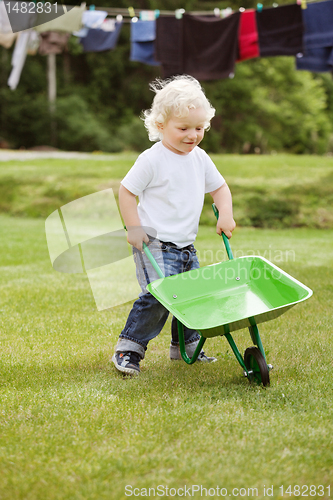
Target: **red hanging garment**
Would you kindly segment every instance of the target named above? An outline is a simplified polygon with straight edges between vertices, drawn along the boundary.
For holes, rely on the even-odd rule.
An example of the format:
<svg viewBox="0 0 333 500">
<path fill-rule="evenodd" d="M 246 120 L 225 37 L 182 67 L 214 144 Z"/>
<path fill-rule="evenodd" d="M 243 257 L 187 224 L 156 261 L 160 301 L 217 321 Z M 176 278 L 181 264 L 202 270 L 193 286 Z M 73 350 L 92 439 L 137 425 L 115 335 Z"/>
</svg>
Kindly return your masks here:
<svg viewBox="0 0 333 500">
<path fill-rule="evenodd" d="M 255 11 L 254 9 L 249 9 L 242 12 L 240 18 L 239 41 L 239 57 L 237 60 L 237 62 L 243 61 L 252 58 L 259 57 L 259 53 L 258 34 Z"/>
</svg>

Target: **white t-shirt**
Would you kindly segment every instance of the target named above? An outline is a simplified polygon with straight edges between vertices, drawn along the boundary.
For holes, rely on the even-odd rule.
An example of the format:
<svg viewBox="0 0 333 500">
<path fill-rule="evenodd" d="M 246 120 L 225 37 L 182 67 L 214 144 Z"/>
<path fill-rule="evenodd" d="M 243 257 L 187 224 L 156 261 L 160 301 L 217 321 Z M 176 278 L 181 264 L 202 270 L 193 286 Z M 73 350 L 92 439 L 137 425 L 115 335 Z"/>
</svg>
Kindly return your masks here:
<svg viewBox="0 0 333 500">
<path fill-rule="evenodd" d="M 165 242 L 171 242 L 181 248 L 193 243 L 197 235 L 200 216 L 203 206 L 205 193 L 211 192 L 222 186 L 225 181 L 206 152 L 197 146 L 188 155 L 179 155 L 166 148 L 162 142 L 158 142 L 141 154 L 123 180 L 121 184 L 133 194 L 139 197 L 138 213 L 142 225 L 153 229 L 157 234 L 157 238 Z"/>
</svg>

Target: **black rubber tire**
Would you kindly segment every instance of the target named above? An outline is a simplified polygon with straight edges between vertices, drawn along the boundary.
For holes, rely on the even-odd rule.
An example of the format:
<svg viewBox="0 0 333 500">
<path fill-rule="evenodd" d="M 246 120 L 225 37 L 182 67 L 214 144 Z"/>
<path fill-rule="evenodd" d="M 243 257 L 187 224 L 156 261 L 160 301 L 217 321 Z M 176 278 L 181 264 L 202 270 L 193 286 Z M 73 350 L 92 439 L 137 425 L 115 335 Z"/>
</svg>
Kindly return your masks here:
<svg viewBox="0 0 333 500">
<path fill-rule="evenodd" d="M 250 375 L 249 380 L 250 382 L 254 381 L 258 384 L 262 383 L 264 387 L 268 386 L 270 383 L 269 370 L 266 362 L 264 357 L 258 348 L 253 346 L 246 349 L 244 355 L 244 360 L 246 368 L 253 371 L 253 374 Z"/>
<path fill-rule="evenodd" d="M 171 335 L 172 341 L 179 343 L 178 327 L 177 322 L 177 320 L 173 315 L 171 325 Z"/>
</svg>

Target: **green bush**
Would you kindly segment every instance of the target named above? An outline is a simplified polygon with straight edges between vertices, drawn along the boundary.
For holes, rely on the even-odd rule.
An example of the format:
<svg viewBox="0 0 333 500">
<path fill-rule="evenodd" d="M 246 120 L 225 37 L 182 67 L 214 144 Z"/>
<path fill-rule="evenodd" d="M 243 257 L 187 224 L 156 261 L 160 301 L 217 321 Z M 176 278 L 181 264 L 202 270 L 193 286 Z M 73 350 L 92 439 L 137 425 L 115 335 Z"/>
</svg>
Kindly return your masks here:
<svg viewBox="0 0 333 500">
<path fill-rule="evenodd" d="M 72 96 L 59 98 L 57 102 L 56 112 L 57 130 L 57 144 L 60 149 L 67 150 L 88 151 L 100 150 L 108 152 L 116 152 L 121 151 L 122 147 L 120 141 L 114 138 L 111 134 L 89 109 L 87 104 L 82 97 L 74 95 L 70 95 Z"/>
<path fill-rule="evenodd" d="M 134 151 L 141 152 L 151 147 L 153 143 L 149 140 L 147 132 L 141 119 L 137 117 L 133 117 L 132 120 L 128 123 L 121 126 L 118 131 L 117 136 L 122 146 L 122 150 L 130 150 Z"/>
<path fill-rule="evenodd" d="M 107 152 L 120 152 L 123 148 L 122 144 L 90 109 L 86 101 L 81 96 L 72 95 L 58 98 L 56 102 L 55 120 L 56 124 L 56 141 L 52 145 L 63 150 L 74 150 L 91 152 L 95 150 L 101 150 Z M 1 89 L 0 96 L 1 122 L 5 125 L 1 131 L 1 136 L 9 142 L 12 148 L 29 148 L 42 145 L 51 145 L 51 119 L 48 103 L 45 94 L 37 95 L 33 99 L 22 94 L 21 89 L 17 89 L 16 94 L 7 89 Z"/>
<path fill-rule="evenodd" d="M 36 95 L 32 100 L 30 95 L 24 95 L 21 89 L 18 89 L 14 92 L 8 89 L 0 89 L 1 129 L 1 136 L 7 140 L 12 148 L 28 148 L 40 145 L 50 144 L 50 126 L 48 105 L 45 96 Z"/>
</svg>

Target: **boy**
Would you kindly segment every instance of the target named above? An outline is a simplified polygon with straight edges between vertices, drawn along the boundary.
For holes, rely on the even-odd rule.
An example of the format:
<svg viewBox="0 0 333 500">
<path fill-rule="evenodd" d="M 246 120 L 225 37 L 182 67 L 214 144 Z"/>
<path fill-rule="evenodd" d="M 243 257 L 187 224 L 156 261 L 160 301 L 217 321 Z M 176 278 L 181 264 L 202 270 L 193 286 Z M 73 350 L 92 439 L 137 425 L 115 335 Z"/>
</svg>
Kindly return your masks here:
<svg viewBox="0 0 333 500">
<path fill-rule="evenodd" d="M 151 141 L 159 141 L 140 155 L 134 165 L 122 181 L 119 191 L 119 203 L 122 216 L 128 231 L 128 241 L 132 246 L 137 269 L 137 276 L 143 292 L 134 304 L 117 344 L 112 360 L 118 370 L 126 374 L 138 375 L 140 371 L 139 363 L 144 358 L 148 342 L 160 333 L 168 316 L 168 312 L 144 287 L 156 277 L 142 249 L 144 242 L 149 245 L 150 250 L 163 268 L 164 275 L 169 276 L 200 267 L 193 244 L 196 237 L 205 193 L 211 194 L 220 214 L 216 228 L 218 234 L 225 233 L 229 239 L 235 227 L 232 211 L 232 200 L 230 190 L 208 155 L 198 146 L 215 113 L 198 81 L 186 74 L 164 81 L 157 81 L 151 87 L 156 92 L 151 109 L 144 112 L 144 121 Z M 192 357 L 200 337 L 196 331 L 184 327 L 185 346 L 188 356 Z M 178 336 L 175 319 L 173 319 L 170 359 L 180 359 Z M 216 361 L 201 352 L 198 361 Z M 139 196 L 139 206 L 135 201 Z"/>
</svg>

